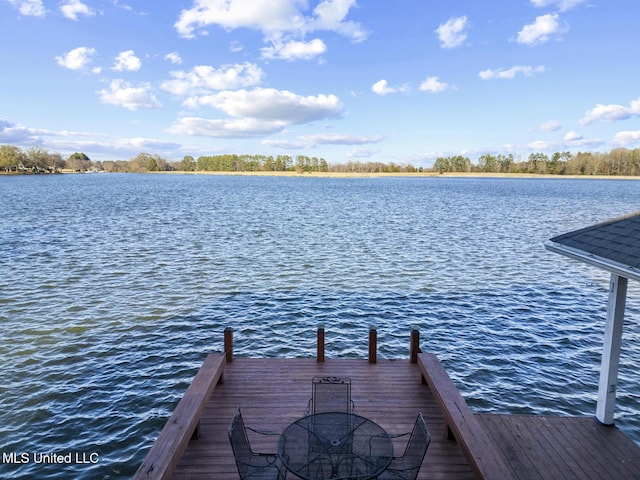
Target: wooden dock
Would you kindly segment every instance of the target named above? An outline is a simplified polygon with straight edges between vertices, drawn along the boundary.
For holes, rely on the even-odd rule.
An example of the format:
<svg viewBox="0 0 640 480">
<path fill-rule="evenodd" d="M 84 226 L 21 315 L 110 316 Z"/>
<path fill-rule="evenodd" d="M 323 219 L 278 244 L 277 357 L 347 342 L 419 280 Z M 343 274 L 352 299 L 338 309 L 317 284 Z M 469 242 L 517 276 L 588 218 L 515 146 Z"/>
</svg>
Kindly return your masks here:
<svg viewBox="0 0 640 480">
<path fill-rule="evenodd" d="M 173 416 L 136 474 L 136 479 L 155 478 L 232 480 L 239 478 L 226 430 L 236 409 L 240 407 L 248 427 L 278 432 L 303 415 L 311 395 L 311 378 L 316 375 L 350 377 L 352 382 L 352 397 L 357 413 L 375 421 L 392 434 L 410 431 L 418 413 L 422 412 L 433 437 L 417 479 L 465 480 L 485 477 L 471 464 L 485 461 L 485 450 L 476 450 L 474 459 L 459 446 L 466 442 L 449 439 L 441 405 L 424 380 L 417 363 L 410 360 L 377 360 L 370 350 L 369 359 L 325 359 L 323 354 L 317 358 L 233 358 L 229 363 L 220 356 L 221 380 L 206 397 L 200 419 L 199 438 L 191 440 L 165 473 L 156 467 L 177 443 L 172 437 L 183 435 L 187 442 L 191 433 L 183 431 L 183 413 Z M 473 413 L 473 423 L 483 429 L 481 437 L 498 451 L 498 461 L 512 479 L 640 479 L 640 447 L 615 427 L 602 426 L 594 418 L 558 417 Z M 277 437 L 266 440 L 249 436 L 255 451 L 276 451 Z M 403 452 L 405 439 L 395 443 L 396 456 Z M 186 403 L 195 404 L 198 394 L 188 393 L 189 399 Z M 412 359 L 417 360 L 417 353 L 413 351 Z"/>
</svg>

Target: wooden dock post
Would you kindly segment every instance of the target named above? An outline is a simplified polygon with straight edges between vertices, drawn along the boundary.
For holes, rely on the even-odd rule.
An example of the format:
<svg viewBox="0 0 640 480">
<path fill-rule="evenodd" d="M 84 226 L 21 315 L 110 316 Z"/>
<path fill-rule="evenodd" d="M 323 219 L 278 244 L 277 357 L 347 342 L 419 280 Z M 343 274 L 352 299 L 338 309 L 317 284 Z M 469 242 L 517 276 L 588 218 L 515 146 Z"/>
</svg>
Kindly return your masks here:
<svg viewBox="0 0 640 480">
<path fill-rule="evenodd" d="M 417 363 L 418 355 L 420 352 L 420 334 L 418 328 L 415 326 L 413 326 L 411 331 L 410 344 L 410 362 L 414 364 Z"/>
<path fill-rule="evenodd" d="M 377 332 L 376 327 L 372 325 L 369 329 L 369 338 L 368 359 L 369 363 L 377 363 Z"/>
<path fill-rule="evenodd" d="M 226 360 L 230 364 L 233 360 L 233 329 L 230 327 L 226 327 L 224 331 L 224 349 Z"/>
<path fill-rule="evenodd" d="M 320 363 L 324 362 L 325 346 L 324 347 L 325 339 L 325 333 L 323 325 L 319 325 L 317 329 L 317 362 Z"/>
</svg>

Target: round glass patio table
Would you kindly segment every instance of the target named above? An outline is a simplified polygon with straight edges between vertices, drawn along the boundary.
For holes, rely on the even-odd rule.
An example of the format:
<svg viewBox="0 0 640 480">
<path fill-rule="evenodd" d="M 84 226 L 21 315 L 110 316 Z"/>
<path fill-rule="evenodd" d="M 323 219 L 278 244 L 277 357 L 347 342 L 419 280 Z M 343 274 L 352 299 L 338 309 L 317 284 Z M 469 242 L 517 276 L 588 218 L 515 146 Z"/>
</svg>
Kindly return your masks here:
<svg viewBox="0 0 640 480">
<path fill-rule="evenodd" d="M 353 414 L 333 412 L 309 415 L 295 421 L 284 430 L 278 441 L 278 453 L 285 467 L 294 474 L 305 480 L 344 480 L 349 479 L 364 480 L 374 478 L 383 472 L 389 465 L 393 456 L 393 444 L 388 434 L 376 423 L 364 417 Z"/>
</svg>

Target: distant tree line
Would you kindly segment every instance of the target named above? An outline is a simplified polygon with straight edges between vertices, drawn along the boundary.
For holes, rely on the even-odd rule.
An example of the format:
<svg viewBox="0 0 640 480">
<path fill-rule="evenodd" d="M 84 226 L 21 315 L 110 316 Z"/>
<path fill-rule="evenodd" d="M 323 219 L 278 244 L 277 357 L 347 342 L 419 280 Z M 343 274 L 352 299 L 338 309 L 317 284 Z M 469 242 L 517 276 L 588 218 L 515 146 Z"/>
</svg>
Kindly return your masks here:
<svg viewBox="0 0 640 480">
<path fill-rule="evenodd" d="M 417 168 L 410 164 L 404 165 L 400 165 L 393 162 L 386 163 L 378 162 L 371 162 L 349 161 L 343 164 L 335 164 L 330 167 L 330 172 L 343 173 L 412 173 L 426 171 L 422 166 Z"/>
<path fill-rule="evenodd" d="M 276 157 L 263 155 L 248 155 L 222 154 L 224 155 L 202 156 L 195 160 L 192 157 L 186 156 L 181 163 L 181 169 L 187 171 L 223 171 L 227 172 L 240 171 L 244 172 L 248 171 L 281 172 L 289 171 L 306 172 L 325 172 L 329 171 L 329 164 L 324 158 L 312 157 L 301 155 L 294 157 L 287 155 L 277 155 Z"/>
<path fill-rule="evenodd" d="M 279 155 L 275 156 L 226 154 L 195 157 L 185 156 L 181 161 L 172 162 L 154 154 L 142 153 L 129 160 L 107 161 L 92 161 L 85 153 L 77 152 L 64 159 L 59 153 L 52 153 L 40 147 L 30 147 L 25 150 L 9 145 L 0 145 L 0 171 L 23 173 L 54 173 L 64 171 L 86 172 L 91 171 L 142 173 L 164 171 L 219 172 L 299 172 L 372 173 L 410 173 L 428 171 L 443 173 L 483 172 L 488 173 L 579 175 L 607 175 L 640 176 L 640 149 L 616 148 L 607 153 L 580 152 L 576 154 L 566 151 L 550 154 L 532 153 L 526 158 L 500 154 L 485 154 L 479 157 L 475 164 L 467 157 L 461 155 L 437 158 L 431 169 L 393 163 L 350 161 L 338 164 L 330 164 L 322 157 Z"/>
<path fill-rule="evenodd" d="M 450 172 L 475 172 L 498 173 L 533 174 L 582 175 L 597 175 L 640 176 L 640 149 L 632 149 L 618 148 L 605 153 L 580 152 L 573 154 L 567 151 L 561 152 L 556 152 L 551 155 L 540 153 L 531 153 L 526 159 L 522 158 L 515 159 L 512 154 L 504 155 L 485 154 L 479 157 L 476 165 L 472 164 L 468 157 L 457 156 L 451 157 L 438 157 L 432 169 L 441 173 Z"/>
</svg>

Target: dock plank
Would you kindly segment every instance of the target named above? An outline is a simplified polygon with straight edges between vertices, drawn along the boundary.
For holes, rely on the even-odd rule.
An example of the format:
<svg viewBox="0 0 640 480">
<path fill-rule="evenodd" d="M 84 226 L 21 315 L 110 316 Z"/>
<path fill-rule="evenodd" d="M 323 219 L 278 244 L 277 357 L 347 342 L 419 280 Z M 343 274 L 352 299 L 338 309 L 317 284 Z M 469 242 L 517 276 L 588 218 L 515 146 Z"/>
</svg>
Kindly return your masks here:
<svg viewBox="0 0 640 480">
<path fill-rule="evenodd" d="M 616 427 L 600 425 L 594 418 L 585 417 L 483 414 L 475 414 L 508 460 L 514 472 L 514 478 L 525 480 L 537 478 L 550 478 L 564 480 L 607 480 L 611 478 L 632 480 L 640 478 L 640 448 L 635 443 Z"/>
</svg>

